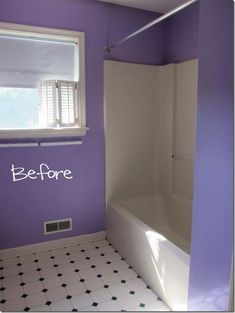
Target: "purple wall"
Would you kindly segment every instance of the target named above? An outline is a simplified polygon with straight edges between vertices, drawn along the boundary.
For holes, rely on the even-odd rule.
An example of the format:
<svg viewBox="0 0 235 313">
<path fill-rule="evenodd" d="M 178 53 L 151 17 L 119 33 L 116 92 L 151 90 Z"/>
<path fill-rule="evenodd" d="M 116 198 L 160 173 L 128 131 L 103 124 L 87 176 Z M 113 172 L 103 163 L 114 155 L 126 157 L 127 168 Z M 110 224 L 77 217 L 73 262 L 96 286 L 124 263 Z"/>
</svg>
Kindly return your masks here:
<svg viewBox="0 0 235 313">
<path fill-rule="evenodd" d="M 0 248 L 6 248 L 65 237 L 95 232 L 104 230 L 105 194 L 104 161 L 103 96 L 103 71 L 104 47 L 109 42 L 113 42 L 146 23 L 156 18 L 157 14 L 97 2 L 92 0 L 0 0 L 0 21 L 46 27 L 52 27 L 82 31 L 86 32 L 86 77 L 87 99 L 87 119 L 90 130 L 83 139 L 84 143 L 82 146 L 53 147 L 45 148 L 1 148 L 0 153 L 0 213 Z M 140 63 L 159 64 L 163 62 L 164 55 L 163 42 L 163 31 L 159 27 L 149 31 L 112 52 L 109 58 Z M 53 169 L 70 169 L 75 177 L 71 180 L 51 181 L 31 181 L 11 182 L 11 163 L 30 169 L 38 169 L 40 163 L 46 163 Z M 66 218 L 73 217 L 73 231 L 57 235 L 43 236 L 42 221 Z"/>
<path fill-rule="evenodd" d="M 165 64 L 182 62 L 188 60 L 193 59 L 198 57 L 198 41 L 199 19 L 199 2 L 198 2 L 179 12 L 165 21 L 164 24 L 165 39 L 164 43 L 165 51 L 165 57 L 164 62 Z"/>
<path fill-rule="evenodd" d="M 199 98 L 198 109 L 195 178 L 193 214 L 191 265 L 189 299 L 189 309 L 196 311 L 200 310 L 209 311 L 226 311 L 228 307 L 228 297 L 229 291 L 233 241 L 233 108 L 233 0 L 202 0 L 200 4 L 199 49 L 199 87 L 198 94 Z"/>
</svg>

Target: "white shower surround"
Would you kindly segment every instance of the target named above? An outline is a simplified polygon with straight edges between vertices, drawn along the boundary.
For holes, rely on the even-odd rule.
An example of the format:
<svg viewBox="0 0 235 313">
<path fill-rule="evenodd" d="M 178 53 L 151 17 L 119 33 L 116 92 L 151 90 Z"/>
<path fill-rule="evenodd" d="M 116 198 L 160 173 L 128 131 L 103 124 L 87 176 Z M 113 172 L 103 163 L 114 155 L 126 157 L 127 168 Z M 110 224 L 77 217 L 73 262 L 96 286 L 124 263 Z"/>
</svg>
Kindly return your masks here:
<svg viewBox="0 0 235 313">
<path fill-rule="evenodd" d="M 106 191 L 107 213 L 107 234 L 109 239 L 119 250 L 142 277 L 162 298 L 169 307 L 174 310 L 187 310 L 188 282 L 192 211 L 194 154 L 196 121 L 197 95 L 197 76 L 198 60 L 191 60 L 180 64 L 172 64 L 164 66 L 153 66 L 110 61 L 105 61 L 105 125 L 106 147 Z M 159 277 L 157 267 L 164 265 L 165 274 Z"/>
</svg>

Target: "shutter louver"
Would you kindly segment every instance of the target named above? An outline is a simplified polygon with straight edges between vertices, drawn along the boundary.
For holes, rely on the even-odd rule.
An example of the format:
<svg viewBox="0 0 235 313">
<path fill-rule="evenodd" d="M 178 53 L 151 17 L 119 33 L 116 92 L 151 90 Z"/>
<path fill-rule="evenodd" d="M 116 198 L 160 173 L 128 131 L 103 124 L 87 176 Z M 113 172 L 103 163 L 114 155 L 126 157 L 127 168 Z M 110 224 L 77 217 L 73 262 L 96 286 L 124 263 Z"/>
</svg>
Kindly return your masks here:
<svg viewBox="0 0 235 313">
<path fill-rule="evenodd" d="M 58 86 L 58 100 L 59 106 L 58 104 L 59 112 L 59 118 L 60 122 L 59 122 L 61 127 L 76 126 L 76 105 L 77 101 L 76 90 L 76 82 L 68 81 L 59 81 L 57 82 Z"/>
<path fill-rule="evenodd" d="M 57 123 L 57 116 L 56 111 L 57 113 L 56 102 L 56 81 L 41 81 L 40 84 L 40 106 L 41 104 L 40 110 L 41 108 L 40 117 L 40 124 L 45 127 L 56 127 Z"/>
</svg>

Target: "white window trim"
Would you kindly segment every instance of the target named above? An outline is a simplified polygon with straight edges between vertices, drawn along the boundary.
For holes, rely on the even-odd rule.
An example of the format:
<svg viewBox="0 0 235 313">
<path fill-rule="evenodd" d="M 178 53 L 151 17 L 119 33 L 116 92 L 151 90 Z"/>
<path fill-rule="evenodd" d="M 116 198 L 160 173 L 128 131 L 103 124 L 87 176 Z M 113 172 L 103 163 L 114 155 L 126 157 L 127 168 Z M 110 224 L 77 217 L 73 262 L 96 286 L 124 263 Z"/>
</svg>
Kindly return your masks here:
<svg viewBox="0 0 235 313">
<path fill-rule="evenodd" d="M 56 39 L 68 41 L 74 40 L 75 44 L 79 42 L 79 86 L 78 97 L 80 105 L 78 107 L 80 115 L 80 127 L 62 128 L 23 129 L 8 129 L 0 130 L 0 139 L 24 138 L 59 137 L 84 136 L 89 128 L 86 125 L 86 101 L 85 70 L 85 33 L 70 30 L 66 30 L 54 28 L 48 28 L 26 25 L 0 22 L 0 34 L 20 34 L 24 36 L 35 37 L 42 37 L 50 39 Z"/>
</svg>

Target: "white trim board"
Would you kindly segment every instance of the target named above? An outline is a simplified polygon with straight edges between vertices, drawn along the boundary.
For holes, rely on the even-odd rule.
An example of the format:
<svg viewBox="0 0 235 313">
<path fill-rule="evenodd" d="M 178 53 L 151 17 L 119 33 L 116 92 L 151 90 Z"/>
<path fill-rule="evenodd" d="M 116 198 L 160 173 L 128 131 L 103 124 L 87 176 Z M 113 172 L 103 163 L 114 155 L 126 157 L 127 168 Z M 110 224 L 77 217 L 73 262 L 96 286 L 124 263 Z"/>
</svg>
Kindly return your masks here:
<svg viewBox="0 0 235 313">
<path fill-rule="evenodd" d="M 95 233 L 82 235 L 73 237 L 65 238 L 38 243 L 29 245 L 21 246 L 13 248 L 5 249 L 0 250 L 0 259 L 15 257 L 21 255 L 32 254 L 30 253 L 41 252 L 47 250 L 65 247 L 66 246 L 70 246 L 78 244 L 85 243 L 92 241 L 104 240 L 105 238 L 105 231 Z"/>
</svg>

